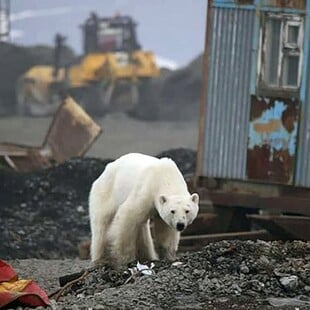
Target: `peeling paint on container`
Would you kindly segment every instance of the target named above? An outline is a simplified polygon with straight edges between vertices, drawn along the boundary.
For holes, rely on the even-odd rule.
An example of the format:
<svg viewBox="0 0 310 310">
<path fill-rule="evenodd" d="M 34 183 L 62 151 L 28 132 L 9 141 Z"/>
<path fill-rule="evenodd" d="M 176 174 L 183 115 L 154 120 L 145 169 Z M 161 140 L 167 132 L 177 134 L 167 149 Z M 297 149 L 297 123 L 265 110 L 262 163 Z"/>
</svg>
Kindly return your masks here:
<svg viewBox="0 0 310 310">
<path fill-rule="evenodd" d="M 299 101 L 292 99 L 268 98 L 259 98 L 253 95 L 251 98 L 251 108 L 249 130 L 248 148 L 247 155 L 247 175 L 248 179 L 272 182 L 278 182 L 286 184 L 292 184 L 294 175 L 294 170 L 296 155 L 296 147 L 298 127 L 298 117 Z"/>
</svg>

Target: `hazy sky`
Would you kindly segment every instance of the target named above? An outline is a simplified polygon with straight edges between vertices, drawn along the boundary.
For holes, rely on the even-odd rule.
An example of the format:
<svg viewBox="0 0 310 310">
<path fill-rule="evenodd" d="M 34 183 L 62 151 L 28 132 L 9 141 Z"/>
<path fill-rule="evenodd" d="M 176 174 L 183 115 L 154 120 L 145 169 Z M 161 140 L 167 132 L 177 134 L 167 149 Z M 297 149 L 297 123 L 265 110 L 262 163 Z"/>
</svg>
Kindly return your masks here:
<svg viewBox="0 0 310 310">
<path fill-rule="evenodd" d="M 90 11 L 95 11 L 101 16 L 110 16 L 118 13 L 131 15 L 138 23 L 138 37 L 143 48 L 151 50 L 161 57 L 173 60 L 179 65 L 183 65 L 187 63 L 203 51 L 206 8 L 206 0 L 83 0 L 11 0 L 11 19 L 14 38 L 14 42 L 25 45 L 34 44 L 53 44 L 53 37 L 56 32 L 61 32 L 67 36 L 67 42 L 73 47 L 76 52 L 81 52 L 81 32 L 78 26 L 83 23 L 88 16 Z"/>
</svg>

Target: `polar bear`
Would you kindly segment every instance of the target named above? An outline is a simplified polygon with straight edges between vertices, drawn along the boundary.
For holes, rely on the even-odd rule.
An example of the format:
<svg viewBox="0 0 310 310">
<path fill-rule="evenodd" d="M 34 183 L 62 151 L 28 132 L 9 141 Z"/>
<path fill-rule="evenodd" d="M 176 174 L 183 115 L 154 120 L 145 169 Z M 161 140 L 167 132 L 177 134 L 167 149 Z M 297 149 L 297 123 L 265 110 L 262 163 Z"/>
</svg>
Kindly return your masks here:
<svg viewBox="0 0 310 310">
<path fill-rule="evenodd" d="M 118 269 L 124 267 L 130 262 L 134 260 L 144 261 L 149 260 L 163 259 L 174 260 L 179 243 L 180 234 L 196 217 L 199 209 L 198 205 L 199 197 L 197 193 L 191 195 L 187 189 L 187 185 L 181 173 L 173 160 L 166 158 L 159 159 L 151 156 L 137 153 L 129 153 L 108 164 L 103 172 L 91 187 L 89 198 L 89 209 L 91 232 L 91 262 L 107 264 Z M 152 221 L 154 244 L 151 233 L 150 219 Z"/>
</svg>

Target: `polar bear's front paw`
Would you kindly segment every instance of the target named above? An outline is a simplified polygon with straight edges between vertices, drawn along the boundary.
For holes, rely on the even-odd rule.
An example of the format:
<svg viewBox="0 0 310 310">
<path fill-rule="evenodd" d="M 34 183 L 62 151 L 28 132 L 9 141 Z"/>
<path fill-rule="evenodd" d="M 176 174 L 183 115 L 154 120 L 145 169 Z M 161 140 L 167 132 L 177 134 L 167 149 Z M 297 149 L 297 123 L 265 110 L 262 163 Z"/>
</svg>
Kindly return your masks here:
<svg viewBox="0 0 310 310">
<path fill-rule="evenodd" d="M 157 249 L 159 258 L 162 260 L 165 260 L 172 261 L 176 259 L 176 251 L 174 249 L 168 248 L 161 246 L 160 245 Z"/>
<path fill-rule="evenodd" d="M 125 244 L 121 244 L 123 245 L 111 247 L 111 264 L 113 268 L 118 269 L 118 270 L 127 268 L 128 263 L 134 261 L 136 257 L 135 256 L 136 250 L 134 245 L 127 244 L 127 247 Z"/>
<path fill-rule="evenodd" d="M 99 258 L 101 259 L 98 259 L 94 261 L 91 262 L 92 267 L 99 268 L 104 267 L 109 265 L 109 264 L 108 260 L 104 258 Z"/>
</svg>

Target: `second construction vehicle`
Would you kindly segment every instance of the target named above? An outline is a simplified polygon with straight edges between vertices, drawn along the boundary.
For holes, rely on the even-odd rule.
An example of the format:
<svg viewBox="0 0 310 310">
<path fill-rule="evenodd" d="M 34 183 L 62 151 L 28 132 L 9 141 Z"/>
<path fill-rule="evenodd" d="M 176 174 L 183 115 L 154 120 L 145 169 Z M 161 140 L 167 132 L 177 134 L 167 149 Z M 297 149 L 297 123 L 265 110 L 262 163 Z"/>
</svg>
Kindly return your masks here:
<svg viewBox="0 0 310 310">
<path fill-rule="evenodd" d="M 156 64 L 154 56 L 152 52 L 142 50 L 136 38 L 136 24 L 130 16 L 119 16 L 100 18 L 93 12 L 82 26 L 84 41 L 84 55 L 74 64 L 68 64 L 60 67 L 61 53 L 61 47 L 65 38 L 60 35 L 56 36 L 55 43 L 54 66 L 35 66 L 29 69 L 19 80 L 17 86 L 17 93 L 18 109 L 21 114 L 34 115 L 48 115 L 55 112 L 60 103 L 63 96 L 70 95 L 89 112 L 95 114 L 101 114 L 110 109 L 114 110 L 129 111 L 135 109 L 141 100 L 141 91 L 146 89 L 151 79 L 159 76 L 160 71 Z"/>
</svg>

